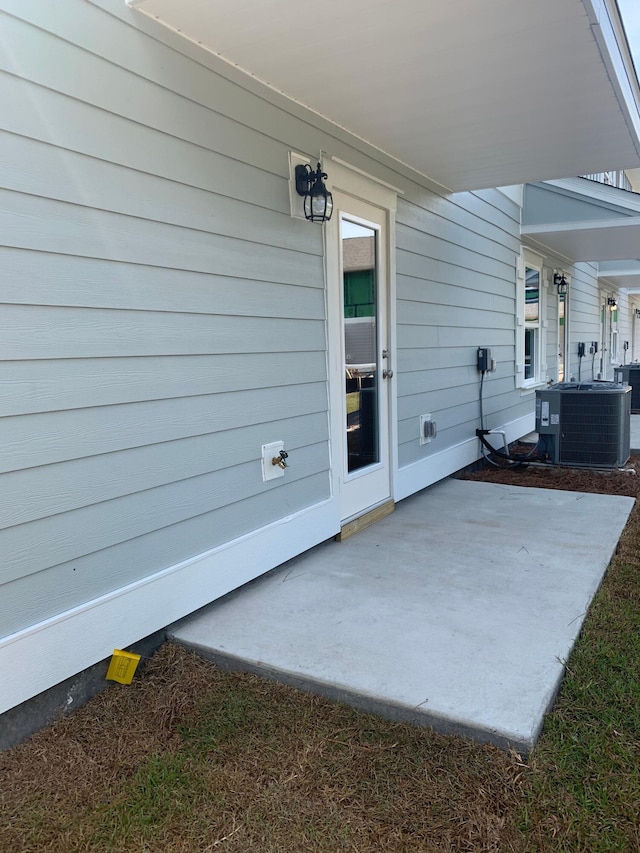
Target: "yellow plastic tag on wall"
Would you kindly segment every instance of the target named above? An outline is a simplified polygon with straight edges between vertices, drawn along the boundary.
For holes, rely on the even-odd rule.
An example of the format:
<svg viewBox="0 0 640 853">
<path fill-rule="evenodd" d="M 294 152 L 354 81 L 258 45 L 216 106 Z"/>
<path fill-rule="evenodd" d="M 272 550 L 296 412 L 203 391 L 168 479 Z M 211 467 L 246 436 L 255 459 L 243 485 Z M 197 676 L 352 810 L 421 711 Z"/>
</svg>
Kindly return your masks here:
<svg viewBox="0 0 640 853">
<path fill-rule="evenodd" d="M 122 684 L 130 684 L 132 680 L 141 656 L 137 654 L 131 653 L 125 651 L 114 649 L 111 661 L 106 676 L 106 680 L 113 680 Z"/>
</svg>

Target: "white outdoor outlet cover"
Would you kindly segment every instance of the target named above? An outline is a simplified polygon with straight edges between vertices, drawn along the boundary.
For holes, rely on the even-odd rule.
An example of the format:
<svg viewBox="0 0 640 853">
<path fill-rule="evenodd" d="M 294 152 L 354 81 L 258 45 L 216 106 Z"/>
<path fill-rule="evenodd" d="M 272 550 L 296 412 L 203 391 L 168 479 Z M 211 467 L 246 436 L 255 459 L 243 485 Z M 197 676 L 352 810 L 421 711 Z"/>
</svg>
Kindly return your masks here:
<svg viewBox="0 0 640 853">
<path fill-rule="evenodd" d="M 261 458 L 262 466 L 262 477 L 264 482 L 284 476 L 285 470 L 278 465 L 272 463 L 273 458 L 278 457 L 281 451 L 284 450 L 284 441 L 277 441 L 262 445 L 262 454 Z"/>
</svg>

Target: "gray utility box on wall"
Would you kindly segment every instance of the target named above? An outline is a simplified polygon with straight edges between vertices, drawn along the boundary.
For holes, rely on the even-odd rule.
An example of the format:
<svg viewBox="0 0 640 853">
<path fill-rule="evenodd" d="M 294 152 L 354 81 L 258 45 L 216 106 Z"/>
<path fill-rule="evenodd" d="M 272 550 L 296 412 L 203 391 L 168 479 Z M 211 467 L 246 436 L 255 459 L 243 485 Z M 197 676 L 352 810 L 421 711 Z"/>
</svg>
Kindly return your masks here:
<svg viewBox="0 0 640 853">
<path fill-rule="evenodd" d="M 632 364 L 620 366 L 614 370 L 614 379 L 617 385 L 621 385 L 628 384 L 631 388 L 631 412 L 636 413 L 640 412 L 640 364 L 632 363 Z"/>
<path fill-rule="evenodd" d="M 630 415 L 631 389 L 611 382 L 585 382 L 581 383 L 559 383 L 548 388 L 536 391 L 536 430 L 540 437 L 539 450 L 556 464 L 608 468 L 620 467 L 626 463 L 630 454 Z"/>
</svg>

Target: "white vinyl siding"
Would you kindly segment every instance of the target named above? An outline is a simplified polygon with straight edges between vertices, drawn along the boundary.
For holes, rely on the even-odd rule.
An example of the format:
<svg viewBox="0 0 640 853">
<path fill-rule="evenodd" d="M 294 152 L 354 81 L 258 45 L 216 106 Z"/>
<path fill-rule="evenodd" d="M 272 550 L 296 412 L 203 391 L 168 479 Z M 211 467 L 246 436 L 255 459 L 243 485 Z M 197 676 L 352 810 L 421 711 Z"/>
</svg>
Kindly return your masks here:
<svg viewBox="0 0 640 853">
<path fill-rule="evenodd" d="M 270 127 L 293 125 L 293 120 L 178 53 L 150 40 L 94 5 L 77 0 L 55 8 L 3 2 L 0 25 L 11 50 L 4 53 L 0 84 L 6 99 L 1 175 L 0 290 L 0 468 L 4 500 L 0 528 L 0 636 L 15 632 L 237 538 L 329 497 L 324 279 L 321 232 L 288 214 L 288 145 L 224 113 L 225 103 L 247 116 L 258 103 L 271 114 Z M 260 445 L 282 438 L 292 460 L 285 479 L 266 485 L 260 475 Z M 162 84 L 150 78 L 163 67 L 167 75 Z"/>
<path fill-rule="evenodd" d="M 584 381 L 597 377 L 600 367 L 600 351 L 596 354 L 589 353 L 592 342 L 597 342 L 601 347 L 600 310 L 600 295 L 597 276 L 597 271 L 593 265 L 581 262 L 572 268 L 571 283 L 571 290 L 569 295 L 571 323 L 569 354 L 570 360 L 568 375 Z M 578 356 L 578 342 L 585 342 L 585 355 L 581 360 Z"/>
<path fill-rule="evenodd" d="M 398 410 L 399 466 L 406 466 L 470 440 L 479 424 L 479 374 L 476 368 L 476 347 L 489 345 L 498 364 L 497 373 L 488 375 L 484 390 L 486 420 L 491 426 L 516 420 L 526 414 L 527 408 L 513 393 L 514 358 L 515 258 L 518 251 L 518 207 L 498 190 L 457 195 L 449 201 L 423 194 L 399 199 L 397 235 Z M 428 412 L 437 423 L 438 439 L 424 446 L 418 443 L 419 416 Z"/>
</svg>

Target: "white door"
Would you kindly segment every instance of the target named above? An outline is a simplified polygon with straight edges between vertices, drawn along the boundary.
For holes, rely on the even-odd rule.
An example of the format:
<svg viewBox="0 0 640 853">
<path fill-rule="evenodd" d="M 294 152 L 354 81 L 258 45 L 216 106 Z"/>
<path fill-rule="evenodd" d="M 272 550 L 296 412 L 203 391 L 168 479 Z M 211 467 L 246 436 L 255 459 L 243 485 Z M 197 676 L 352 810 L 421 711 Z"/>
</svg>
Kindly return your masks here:
<svg viewBox="0 0 640 853">
<path fill-rule="evenodd" d="M 394 364 L 389 331 L 389 211 L 354 196 L 334 190 L 334 213 L 327 232 L 328 292 L 330 323 L 330 372 L 332 411 L 332 463 L 334 467 L 334 481 L 339 495 L 341 521 L 345 522 L 388 500 L 391 495 L 391 465 L 389 413 Z"/>
<path fill-rule="evenodd" d="M 558 294 L 558 360 L 557 381 L 560 382 L 568 381 L 568 377 L 565 372 L 569 365 L 568 352 L 568 346 L 567 323 L 568 318 L 567 305 L 567 298 L 566 294 Z"/>
</svg>

